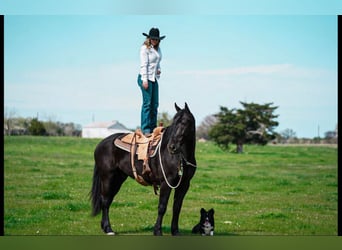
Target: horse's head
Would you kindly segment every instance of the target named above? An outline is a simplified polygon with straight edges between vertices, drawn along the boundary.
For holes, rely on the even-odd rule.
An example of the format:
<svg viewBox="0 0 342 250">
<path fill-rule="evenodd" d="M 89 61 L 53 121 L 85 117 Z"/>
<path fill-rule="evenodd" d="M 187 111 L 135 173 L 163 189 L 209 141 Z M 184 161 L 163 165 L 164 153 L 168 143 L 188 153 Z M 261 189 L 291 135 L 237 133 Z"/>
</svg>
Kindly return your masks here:
<svg viewBox="0 0 342 250">
<path fill-rule="evenodd" d="M 173 119 L 171 126 L 171 136 L 167 146 L 170 153 L 175 154 L 180 152 L 182 146 L 188 143 L 194 144 L 195 140 L 195 119 L 188 107 L 187 103 L 185 103 L 185 108 L 181 109 L 175 102 L 175 107 L 177 112 Z"/>
</svg>

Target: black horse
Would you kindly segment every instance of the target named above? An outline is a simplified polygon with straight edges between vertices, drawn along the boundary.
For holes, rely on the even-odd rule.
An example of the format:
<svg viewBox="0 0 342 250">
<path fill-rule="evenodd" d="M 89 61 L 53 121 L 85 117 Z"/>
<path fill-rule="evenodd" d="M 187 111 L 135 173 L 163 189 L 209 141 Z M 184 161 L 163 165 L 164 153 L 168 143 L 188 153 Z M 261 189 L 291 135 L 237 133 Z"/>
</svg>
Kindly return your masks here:
<svg viewBox="0 0 342 250">
<path fill-rule="evenodd" d="M 154 157 L 149 159 L 149 164 L 152 174 L 142 174 L 143 165 L 141 161 L 135 161 L 135 166 L 139 175 L 141 175 L 148 184 L 157 183 L 160 189 L 159 193 L 158 216 L 154 228 L 154 235 L 162 235 L 162 222 L 167 206 L 171 190 L 175 188 L 174 197 L 171 230 L 172 235 L 178 235 L 179 231 L 178 222 L 183 200 L 189 188 L 191 179 L 194 175 L 196 170 L 195 147 L 195 120 L 186 103 L 183 110 L 175 104 L 176 112 L 172 124 L 164 129 L 158 152 Z M 108 234 L 114 235 L 109 219 L 109 209 L 114 197 L 119 191 L 121 186 L 128 176 L 135 178 L 132 170 L 130 153 L 123 150 L 115 146 L 113 142 L 116 138 L 125 135 L 121 133 L 119 134 L 114 134 L 102 140 L 97 146 L 94 153 L 95 163 L 91 193 L 92 207 L 92 211 L 93 217 L 102 211 L 102 215 L 101 226 L 103 231 Z"/>
</svg>

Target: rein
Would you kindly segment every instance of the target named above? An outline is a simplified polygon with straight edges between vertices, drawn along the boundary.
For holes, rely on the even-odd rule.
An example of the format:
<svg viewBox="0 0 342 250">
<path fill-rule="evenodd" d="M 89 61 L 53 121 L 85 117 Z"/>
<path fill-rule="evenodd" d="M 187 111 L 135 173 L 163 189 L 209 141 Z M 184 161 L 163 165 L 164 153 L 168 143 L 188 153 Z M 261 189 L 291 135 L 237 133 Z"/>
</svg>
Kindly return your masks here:
<svg viewBox="0 0 342 250">
<path fill-rule="evenodd" d="M 182 153 L 180 153 L 181 155 L 180 167 L 178 172 L 179 178 L 179 180 L 176 186 L 172 186 L 168 181 L 166 176 L 162 162 L 162 159 L 160 150 L 163 138 L 163 136 L 164 132 L 161 136 L 161 139 L 159 144 L 158 147 L 159 160 L 161 168 L 163 175 L 164 178 L 167 184 L 171 189 L 176 189 L 180 184 L 182 179 L 183 173 L 182 175 L 183 163 L 182 161 L 183 159 L 186 164 L 196 168 L 197 167 L 195 164 L 188 162 Z"/>
</svg>

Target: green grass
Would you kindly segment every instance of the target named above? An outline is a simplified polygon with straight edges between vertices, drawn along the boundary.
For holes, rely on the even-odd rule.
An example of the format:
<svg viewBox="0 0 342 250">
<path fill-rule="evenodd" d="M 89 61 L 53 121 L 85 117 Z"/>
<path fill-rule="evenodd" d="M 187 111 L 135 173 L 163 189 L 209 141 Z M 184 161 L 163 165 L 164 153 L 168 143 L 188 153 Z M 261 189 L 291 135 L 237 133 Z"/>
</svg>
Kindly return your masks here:
<svg viewBox="0 0 342 250">
<path fill-rule="evenodd" d="M 196 155 L 198 168 L 184 201 L 180 219 L 180 231 L 186 235 L 191 235 L 191 229 L 199 221 L 199 211 L 201 207 L 215 209 L 215 235 L 337 235 L 337 148 L 312 146 L 245 146 L 245 154 L 226 153 L 210 142 L 197 143 Z M 100 226 L 100 216 L 90 217 L 91 208 L 88 196 L 91 186 L 93 167 L 93 152 L 96 145 L 100 140 L 63 137 L 4 137 L 5 194 L 4 198 L 5 212 L 5 235 L 103 235 Z M 123 185 L 111 207 L 110 216 L 113 229 L 120 235 L 151 235 L 157 214 L 158 197 L 154 195 L 152 187 L 141 186 L 129 178 Z M 163 226 L 164 234 L 170 235 L 170 227 L 172 200 L 171 195 Z"/>
</svg>

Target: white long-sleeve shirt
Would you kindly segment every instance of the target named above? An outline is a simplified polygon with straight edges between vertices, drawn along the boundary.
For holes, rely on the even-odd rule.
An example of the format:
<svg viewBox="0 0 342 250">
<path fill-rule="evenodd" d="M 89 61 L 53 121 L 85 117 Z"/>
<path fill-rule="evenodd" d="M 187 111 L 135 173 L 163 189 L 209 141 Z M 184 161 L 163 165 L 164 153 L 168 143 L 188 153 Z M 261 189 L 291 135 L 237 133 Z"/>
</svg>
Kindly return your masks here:
<svg viewBox="0 0 342 250">
<path fill-rule="evenodd" d="M 157 74 L 157 71 L 160 70 L 160 62 L 162 58 L 162 54 L 159 46 L 158 51 L 157 51 L 152 47 L 147 49 L 146 45 L 142 45 L 141 49 L 140 50 L 140 73 L 142 81 L 144 81 L 149 80 L 153 82 L 154 82 L 156 78 L 158 80 L 160 76 L 160 75 Z"/>
</svg>

